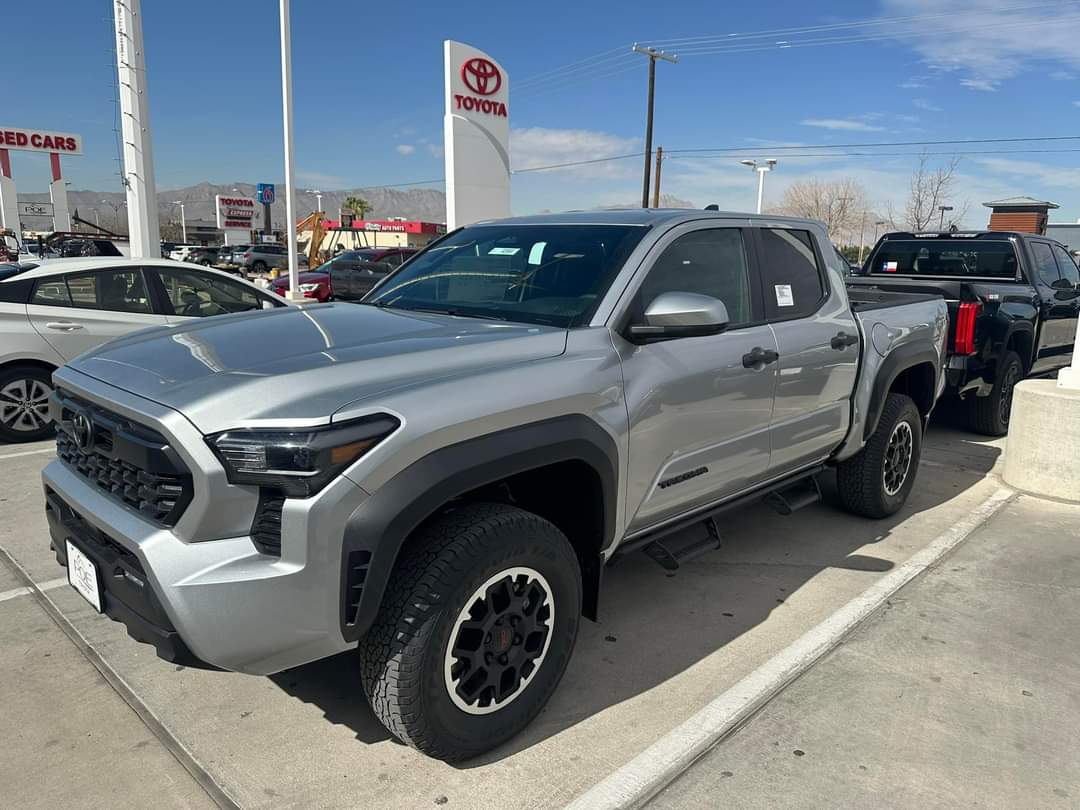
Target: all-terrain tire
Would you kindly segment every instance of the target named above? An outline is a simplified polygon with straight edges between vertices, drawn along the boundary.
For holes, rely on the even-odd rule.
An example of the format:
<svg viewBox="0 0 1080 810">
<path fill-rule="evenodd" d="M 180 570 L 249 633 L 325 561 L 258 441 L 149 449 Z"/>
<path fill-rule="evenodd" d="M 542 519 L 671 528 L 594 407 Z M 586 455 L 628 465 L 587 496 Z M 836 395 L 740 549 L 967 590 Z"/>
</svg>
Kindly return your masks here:
<svg viewBox="0 0 1080 810">
<path fill-rule="evenodd" d="M 838 465 L 837 474 L 838 489 L 843 506 L 849 512 L 869 518 L 878 519 L 892 515 L 904 505 L 914 484 L 921 454 L 922 418 L 911 397 L 897 393 L 889 393 L 875 431 L 861 451 Z M 907 445 L 906 451 L 903 445 L 906 438 Z"/>
<path fill-rule="evenodd" d="M 1009 421 L 1013 391 L 1016 383 L 1023 379 L 1023 365 L 1020 357 L 1016 352 L 1007 351 L 997 365 L 994 385 L 990 395 L 983 397 L 972 397 L 970 402 L 969 425 L 975 431 L 981 434 L 991 436 L 1004 436 L 1008 431 Z"/>
<path fill-rule="evenodd" d="M 38 366 L 23 366 L 15 365 L 0 371 L 0 442 L 28 442 L 42 440 L 54 435 L 55 427 L 48 415 L 48 398 L 53 388 L 50 372 Z"/>
<path fill-rule="evenodd" d="M 374 625 L 360 642 L 361 684 L 377 717 L 396 738 L 432 757 L 448 761 L 461 761 L 488 751 L 521 731 L 543 708 L 563 675 L 575 642 L 581 611 L 582 589 L 580 568 L 573 547 L 556 527 L 539 516 L 508 505 L 485 503 L 462 506 L 427 523 L 408 541 L 389 583 Z M 482 612 L 494 599 L 475 601 L 490 581 L 507 582 L 499 575 L 516 570 L 539 572 L 550 593 L 533 601 L 550 611 L 544 651 L 519 692 L 498 705 L 492 698 L 484 708 L 482 698 L 464 708 L 451 691 L 450 646 L 466 632 L 460 623 L 469 604 Z M 511 587 L 532 587 L 533 581 L 520 576 L 509 580 Z"/>
</svg>

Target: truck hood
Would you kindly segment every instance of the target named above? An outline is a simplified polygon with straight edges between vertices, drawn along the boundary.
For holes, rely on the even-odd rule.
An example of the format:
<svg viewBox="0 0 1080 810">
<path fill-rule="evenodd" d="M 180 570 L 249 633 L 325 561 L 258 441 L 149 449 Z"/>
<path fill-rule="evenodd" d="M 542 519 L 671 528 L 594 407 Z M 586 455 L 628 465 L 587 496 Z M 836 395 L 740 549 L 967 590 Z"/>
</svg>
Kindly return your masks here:
<svg viewBox="0 0 1080 810">
<path fill-rule="evenodd" d="M 104 345 L 75 359 L 68 366 L 86 375 L 181 412 L 202 431 L 209 433 L 259 419 L 311 424 L 324 423 L 345 406 L 375 397 L 393 389 L 559 355 L 565 351 L 566 333 L 563 329 L 379 308 L 373 306 L 339 303 L 216 317 L 143 331 Z"/>
</svg>

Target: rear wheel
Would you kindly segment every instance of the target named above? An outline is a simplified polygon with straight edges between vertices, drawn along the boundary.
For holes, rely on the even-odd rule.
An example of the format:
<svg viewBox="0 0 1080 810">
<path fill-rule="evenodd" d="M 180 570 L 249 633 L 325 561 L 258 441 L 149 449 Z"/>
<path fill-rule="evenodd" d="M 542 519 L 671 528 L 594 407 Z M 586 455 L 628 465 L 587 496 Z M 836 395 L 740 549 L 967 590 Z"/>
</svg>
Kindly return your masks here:
<svg viewBox="0 0 1080 810">
<path fill-rule="evenodd" d="M 520 732 L 542 709 L 562 677 L 575 641 L 581 610 L 581 577 L 574 549 L 556 527 L 534 514 L 502 504 L 472 504 L 430 522 L 410 542 L 391 579 L 376 622 L 360 644 L 362 685 L 376 714 L 391 733 L 429 756 L 452 762 L 486 752 Z"/>
<path fill-rule="evenodd" d="M 884 518 L 897 512 L 906 501 L 914 484 L 921 454 L 922 418 L 911 397 L 897 393 L 889 393 L 875 431 L 860 453 L 838 464 L 837 477 L 839 492 L 845 509 L 855 514 L 871 518 Z"/>
<path fill-rule="evenodd" d="M 49 412 L 48 405 L 52 390 L 51 376 L 49 372 L 34 366 L 17 366 L 0 372 L 0 441 L 11 442 L 26 442 L 44 439 L 53 434 L 54 428 Z"/>
<path fill-rule="evenodd" d="M 1012 351 L 1007 351 L 998 364 L 993 388 L 989 396 L 972 398 L 970 406 L 969 423 L 973 430 L 985 435 L 994 436 L 1004 436 L 1008 431 L 1012 400 L 1015 386 L 1023 377 L 1023 366 L 1019 355 Z"/>
<path fill-rule="evenodd" d="M 267 268 L 267 264 L 260 260 L 252 263 L 251 270 L 256 273 L 262 273 L 266 272 Z"/>
</svg>

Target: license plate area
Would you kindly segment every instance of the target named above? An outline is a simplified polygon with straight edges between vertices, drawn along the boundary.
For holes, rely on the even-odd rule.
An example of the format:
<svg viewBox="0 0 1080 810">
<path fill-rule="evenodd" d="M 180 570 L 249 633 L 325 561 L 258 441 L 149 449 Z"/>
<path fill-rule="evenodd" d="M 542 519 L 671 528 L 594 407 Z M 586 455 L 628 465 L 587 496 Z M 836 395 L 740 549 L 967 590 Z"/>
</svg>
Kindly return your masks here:
<svg viewBox="0 0 1080 810">
<path fill-rule="evenodd" d="M 69 539 L 66 542 L 68 582 L 100 613 L 102 611 L 99 573 L 96 564 Z"/>
</svg>

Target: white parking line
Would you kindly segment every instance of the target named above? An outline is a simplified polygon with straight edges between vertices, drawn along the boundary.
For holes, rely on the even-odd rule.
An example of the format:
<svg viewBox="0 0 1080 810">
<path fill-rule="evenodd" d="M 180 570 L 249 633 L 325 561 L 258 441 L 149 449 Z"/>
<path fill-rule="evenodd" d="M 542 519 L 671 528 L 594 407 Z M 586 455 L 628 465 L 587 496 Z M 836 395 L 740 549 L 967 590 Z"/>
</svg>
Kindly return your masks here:
<svg viewBox="0 0 1080 810">
<path fill-rule="evenodd" d="M 641 807 L 830 650 L 846 635 L 886 602 L 893 594 L 963 541 L 1007 503 L 1016 493 L 1002 487 L 935 540 L 711 702 L 629 762 L 568 804 L 567 810 L 624 810 Z"/>
<path fill-rule="evenodd" d="M 22 457 L 39 454 L 51 454 L 55 453 L 55 447 L 41 449 L 17 452 L 4 455 L 0 455 L 0 460 Z"/>
<path fill-rule="evenodd" d="M 20 587 L 0 592 L 0 602 L 6 601 L 14 598 L 32 593 L 31 589 L 27 587 Z M 67 584 L 66 578 L 60 578 L 47 581 L 36 586 L 41 590 L 44 591 L 52 590 Z"/>
</svg>

